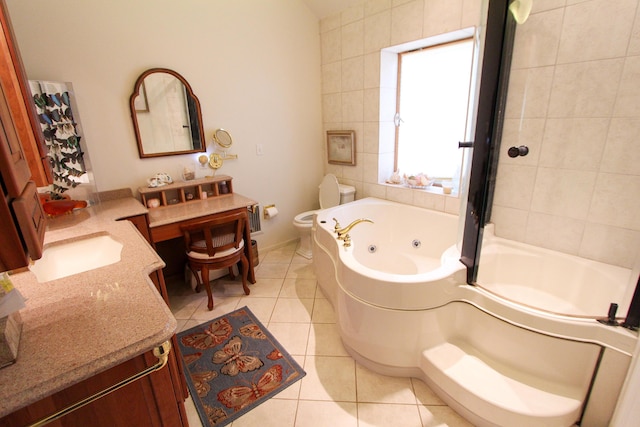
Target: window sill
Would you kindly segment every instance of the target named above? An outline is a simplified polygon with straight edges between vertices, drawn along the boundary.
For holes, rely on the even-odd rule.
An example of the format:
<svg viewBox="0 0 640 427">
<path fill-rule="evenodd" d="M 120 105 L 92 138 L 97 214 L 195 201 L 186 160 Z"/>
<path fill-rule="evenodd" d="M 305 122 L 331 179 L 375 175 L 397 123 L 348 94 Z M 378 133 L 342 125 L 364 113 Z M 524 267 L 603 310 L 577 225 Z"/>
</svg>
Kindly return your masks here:
<svg viewBox="0 0 640 427">
<path fill-rule="evenodd" d="M 388 182 L 381 182 L 380 184 L 388 187 L 395 188 L 400 188 L 419 192 L 423 192 L 445 196 L 446 197 L 459 198 L 458 192 L 454 190 L 449 194 L 445 194 L 442 187 L 438 185 L 430 185 L 425 188 L 417 188 L 404 184 L 396 184 Z"/>
</svg>

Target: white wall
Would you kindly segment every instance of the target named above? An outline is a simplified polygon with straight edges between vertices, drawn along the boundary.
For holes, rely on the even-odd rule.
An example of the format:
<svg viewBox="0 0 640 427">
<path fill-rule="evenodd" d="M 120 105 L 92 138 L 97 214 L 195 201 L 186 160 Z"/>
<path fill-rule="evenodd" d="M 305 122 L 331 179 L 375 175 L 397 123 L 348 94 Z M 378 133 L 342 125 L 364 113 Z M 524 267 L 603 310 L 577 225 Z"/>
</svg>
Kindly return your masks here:
<svg viewBox="0 0 640 427">
<path fill-rule="evenodd" d="M 300 0 L 179 0 L 115 0 L 111 1 L 37 0 L 6 0 L 14 30 L 28 78 L 73 82 L 79 111 L 98 190 L 102 191 L 126 187 L 136 188 L 145 184 L 147 177 L 163 171 L 178 177 L 185 162 L 195 162 L 195 155 L 139 159 L 128 104 L 135 80 L 146 69 L 157 67 L 173 69 L 187 79 L 201 102 L 205 134 L 210 153 L 214 129 L 225 128 L 232 134 L 235 143 L 230 151 L 240 159 L 227 161 L 217 173 L 232 175 L 234 190 L 263 204 L 276 204 L 281 215 L 263 223 L 264 234 L 257 237 L 262 248 L 297 238 L 291 220 L 297 213 L 317 207 L 317 186 L 322 176 L 323 140 L 321 122 L 320 72 L 320 45 L 318 20 Z M 256 156 L 257 143 L 263 144 L 264 156 Z"/>
</svg>

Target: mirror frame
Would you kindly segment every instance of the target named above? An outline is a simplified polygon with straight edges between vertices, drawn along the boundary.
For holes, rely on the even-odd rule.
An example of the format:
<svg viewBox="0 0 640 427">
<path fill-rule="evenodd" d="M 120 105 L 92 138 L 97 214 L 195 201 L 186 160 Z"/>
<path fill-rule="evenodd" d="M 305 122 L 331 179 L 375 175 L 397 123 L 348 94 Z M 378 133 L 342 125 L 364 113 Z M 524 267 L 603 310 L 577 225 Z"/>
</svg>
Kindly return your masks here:
<svg viewBox="0 0 640 427">
<path fill-rule="evenodd" d="M 139 76 L 135 83 L 133 92 L 130 98 L 130 110 L 140 158 L 147 158 L 176 155 L 195 153 L 202 152 L 206 152 L 206 141 L 204 135 L 202 116 L 200 103 L 186 79 L 176 72 L 172 70 L 164 68 L 153 68 L 145 71 Z M 185 88 L 188 96 L 190 96 L 193 101 L 196 113 L 198 126 L 198 131 L 202 147 L 198 149 L 152 153 L 145 153 L 142 139 L 140 133 L 135 106 L 135 102 L 140 93 L 140 89 L 145 78 L 153 73 L 164 73 L 169 74 L 181 81 Z"/>
</svg>

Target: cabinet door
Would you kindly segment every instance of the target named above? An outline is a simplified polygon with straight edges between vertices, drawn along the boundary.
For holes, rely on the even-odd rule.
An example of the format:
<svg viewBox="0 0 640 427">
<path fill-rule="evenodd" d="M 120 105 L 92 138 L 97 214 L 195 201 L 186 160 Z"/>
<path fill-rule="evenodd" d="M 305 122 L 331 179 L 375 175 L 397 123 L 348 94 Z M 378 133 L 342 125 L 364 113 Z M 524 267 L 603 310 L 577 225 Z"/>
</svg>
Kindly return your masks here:
<svg viewBox="0 0 640 427">
<path fill-rule="evenodd" d="M 31 173 L 21 145 L 9 110 L 4 88 L 0 84 L 0 165 L 6 193 L 10 198 L 15 198 L 21 195 L 25 186 L 30 179 Z"/>
<path fill-rule="evenodd" d="M 36 115 L 35 108 L 22 62 L 15 40 L 4 0 L 0 0 L 0 83 L 4 91 L 16 132 L 21 144 L 31 175 L 31 179 L 35 181 L 38 186 L 45 186 L 53 182 L 46 146 L 40 125 Z"/>
<path fill-rule="evenodd" d="M 0 246 L 0 271 L 4 271 L 16 269 L 22 267 L 27 266 L 29 262 L 26 252 L 22 246 L 21 237 L 14 223 L 12 213 L 9 204 L 5 197 L 0 197 L 0 240 L 2 243 Z"/>
<path fill-rule="evenodd" d="M 169 368 L 165 367 L 112 392 L 82 407 L 47 425 L 55 427 L 133 427 L 188 427 L 188 422 L 182 401 L 176 398 Z M 8 415 L 0 419 L 0 426 L 24 426 L 36 422 L 86 398 L 104 390 L 156 363 L 157 359 L 151 353 L 146 353 L 91 377 Z M 176 350 L 172 348 L 172 353 Z"/>
<path fill-rule="evenodd" d="M 43 247 L 42 243 L 44 239 L 46 224 L 46 220 L 42 205 L 39 200 L 35 183 L 30 180 L 21 196 L 13 201 L 12 206 L 18 225 L 29 255 L 32 260 L 36 260 L 42 258 Z"/>
</svg>

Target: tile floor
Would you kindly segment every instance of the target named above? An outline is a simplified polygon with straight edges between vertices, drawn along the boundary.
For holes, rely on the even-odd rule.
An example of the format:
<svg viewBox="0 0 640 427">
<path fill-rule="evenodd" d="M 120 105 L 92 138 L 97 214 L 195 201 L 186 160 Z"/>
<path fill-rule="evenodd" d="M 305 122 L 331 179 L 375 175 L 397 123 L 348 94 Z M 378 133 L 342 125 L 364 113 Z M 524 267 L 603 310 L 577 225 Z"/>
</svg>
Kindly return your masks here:
<svg viewBox="0 0 640 427">
<path fill-rule="evenodd" d="M 422 381 L 414 378 L 401 378 L 379 375 L 355 362 L 345 351 L 338 333 L 334 310 L 317 285 L 311 261 L 295 254 L 295 243 L 260 254 L 260 261 L 255 270 L 257 282 L 250 286 L 250 296 L 244 296 L 241 284 L 224 277 L 214 281 L 214 311 L 207 311 L 206 292 L 196 293 L 178 277 L 166 278 L 171 308 L 178 322 L 178 331 L 184 330 L 246 305 L 307 372 L 305 377 L 271 399 L 236 420 L 231 426 L 289 427 L 353 427 L 388 426 L 417 427 L 472 426 L 438 398 Z M 201 424 L 192 402 L 189 398 L 186 403 L 191 427 L 200 427 Z"/>
</svg>

